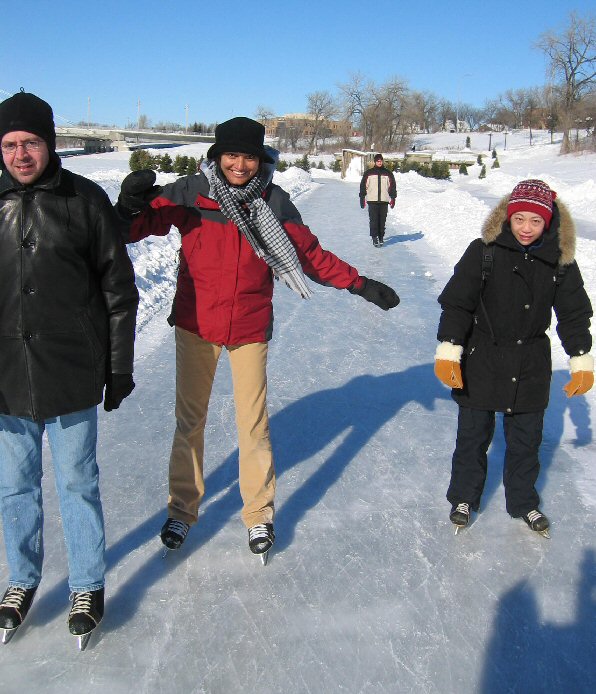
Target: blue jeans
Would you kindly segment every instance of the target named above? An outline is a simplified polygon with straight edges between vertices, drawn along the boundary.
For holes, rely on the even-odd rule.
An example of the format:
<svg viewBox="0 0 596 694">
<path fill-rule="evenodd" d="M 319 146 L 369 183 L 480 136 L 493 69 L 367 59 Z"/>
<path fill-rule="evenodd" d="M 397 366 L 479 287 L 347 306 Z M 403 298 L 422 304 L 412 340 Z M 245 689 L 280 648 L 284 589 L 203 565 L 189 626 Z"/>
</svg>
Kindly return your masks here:
<svg viewBox="0 0 596 694">
<path fill-rule="evenodd" d="M 69 568 L 69 586 L 71 591 L 92 591 L 104 587 L 105 563 L 105 538 L 103 516 L 99 490 L 99 475 L 96 460 L 97 426 L 97 408 L 93 408 L 41 421 L 0 414 L 0 507 L 9 573 L 9 585 L 25 588 L 35 588 L 41 580 L 43 557 L 42 454 L 42 436 L 46 430 L 51 452 L 66 544 Z"/>
</svg>

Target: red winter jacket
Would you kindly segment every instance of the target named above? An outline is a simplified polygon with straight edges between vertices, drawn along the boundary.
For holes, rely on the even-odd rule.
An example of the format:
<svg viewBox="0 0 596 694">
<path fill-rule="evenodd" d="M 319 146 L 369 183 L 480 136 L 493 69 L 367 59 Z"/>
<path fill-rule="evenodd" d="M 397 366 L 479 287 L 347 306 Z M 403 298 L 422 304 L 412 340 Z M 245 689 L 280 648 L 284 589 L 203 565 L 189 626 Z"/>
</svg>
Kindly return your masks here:
<svg viewBox="0 0 596 694">
<path fill-rule="evenodd" d="M 218 203 L 207 196 L 209 185 L 203 173 L 185 177 L 165 186 L 160 195 L 151 202 L 151 206 L 135 217 L 130 230 L 130 241 L 138 241 L 150 235 L 167 235 L 172 225 L 179 229 L 182 239 L 174 312 L 175 325 L 198 335 L 204 340 L 221 345 L 237 345 L 267 341 L 271 338 L 273 319 L 272 295 L 273 291 L 273 275 L 268 265 L 258 257 L 237 227 L 221 213 Z M 302 221 L 288 194 L 275 184 L 269 184 L 263 197 L 286 231 L 295 248 L 304 273 L 317 282 L 341 289 L 361 285 L 357 270 L 320 246 L 317 238 Z"/>
</svg>

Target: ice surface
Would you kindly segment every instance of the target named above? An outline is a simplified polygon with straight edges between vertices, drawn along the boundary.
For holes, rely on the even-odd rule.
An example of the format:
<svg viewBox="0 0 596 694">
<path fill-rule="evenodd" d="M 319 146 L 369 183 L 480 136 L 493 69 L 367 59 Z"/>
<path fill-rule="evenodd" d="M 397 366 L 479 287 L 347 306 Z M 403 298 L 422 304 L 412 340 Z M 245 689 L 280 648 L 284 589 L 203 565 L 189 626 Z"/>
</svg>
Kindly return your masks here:
<svg viewBox="0 0 596 694">
<path fill-rule="evenodd" d="M 266 567 L 248 551 L 246 531 L 240 518 L 234 412 L 229 368 L 224 354 L 216 379 L 206 432 L 207 499 L 183 549 L 163 559 L 158 533 L 165 516 L 168 456 L 174 424 L 174 349 L 172 332 L 165 322 L 172 286 L 175 237 L 131 251 L 144 284 L 143 325 L 138 338 L 134 394 L 114 413 L 101 412 L 99 458 L 108 544 L 106 617 L 83 654 L 65 628 L 68 608 L 67 567 L 51 467 L 48 463 L 44 480 L 46 554 L 44 579 L 26 622 L 10 644 L 0 647 L 1 691 L 220 694 L 261 691 L 286 694 L 430 692 L 434 693 L 593 692 L 596 679 L 596 481 L 591 417 L 595 394 L 567 401 L 560 390 L 567 377 L 566 360 L 554 336 L 554 373 L 551 404 L 547 412 L 539 489 L 553 526 L 549 542 L 506 515 L 501 480 L 503 441 L 498 427 L 490 457 L 490 470 L 480 515 L 455 538 L 445 497 L 455 432 L 456 407 L 431 370 L 439 309 L 436 298 L 463 249 L 476 234 L 490 206 L 522 176 L 545 171 L 572 206 L 593 211 L 578 223 L 580 264 L 593 301 L 595 285 L 593 158 L 559 160 L 549 148 L 519 148 L 500 158 L 501 169 L 479 182 L 476 174 L 442 183 L 409 175 L 398 176 L 398 204 L 389 214 L 386 246 L 376 250 L 369 241 L 367 212 L 358 206 L 358 184 L 325 174 L 307 191 L 300 173 L 275 178 L 291 188 L 304 219 L 327 247 L 368 275 L 393 285 L 403 301 L 388 314 L 348 293 L 317 286 L 314 298 L 304 302 L 284 286 L 275 286 L 275 328 L 268 367 L 271 426 L 278 476 L 276 542 Z M 69 160 L 64 165 L 99 180 L 114 200 L 127 163 L 124 155 L 100 155 Z M 6 583 L 7 571 L 2 554 L 0 586 Z"/>
</svg>

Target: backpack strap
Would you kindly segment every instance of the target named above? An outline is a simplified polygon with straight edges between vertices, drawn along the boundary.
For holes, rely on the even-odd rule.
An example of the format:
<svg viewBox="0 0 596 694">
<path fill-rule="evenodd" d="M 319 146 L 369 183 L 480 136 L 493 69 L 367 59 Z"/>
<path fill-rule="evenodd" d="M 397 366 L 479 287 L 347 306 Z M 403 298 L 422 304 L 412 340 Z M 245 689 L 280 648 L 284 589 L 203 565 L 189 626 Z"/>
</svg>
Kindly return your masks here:
<svg viewBox="0 0 596 694">
<path fill-rule="evenodd" d="M 484 247 L 482 251 L 482 260 L 481 283 L 479 303 L 488 326 L 494 344 L 496 344 L 496 339 L 494 331 L 483 300 L 483 295 L 486 282 L 492 272 L 494 256 L 494 244 L 489 244 Z"/>
<path fill-rule="evenodd" d="M 494 246 L 495 245 L 491 244 L 484 247 L 482 253 L 482 269 L 481 276 L 482 280 L 481 283 L 482 289 L 486 281 L 490 275 L 492 271 L 494 256 Z"/>
</svg>

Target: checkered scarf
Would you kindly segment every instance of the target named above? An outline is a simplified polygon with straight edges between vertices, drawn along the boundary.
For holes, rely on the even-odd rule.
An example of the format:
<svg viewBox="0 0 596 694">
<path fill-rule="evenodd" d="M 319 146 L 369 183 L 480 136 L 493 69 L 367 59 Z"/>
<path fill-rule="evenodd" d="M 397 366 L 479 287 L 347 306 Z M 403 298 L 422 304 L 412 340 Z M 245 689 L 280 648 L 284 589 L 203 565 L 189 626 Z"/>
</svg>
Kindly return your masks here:
<svg viewBox="0 0 596 694">
<path fill-rule="evenodd" d="M 276 278 L 283 280 L 287 286 L 304 298 L 308 298 L 313 294 L 308 287 L 294 247 L 280 223 L 270 208 L 263 199 L 262 194 L 268 183 L 268 176 L 260 170 L 247 184 L 241 187 L 231 186 L 219 172 L 217 163 L 213 161 L 203 170 L 210 184 L 209 197 L 218 202 L 222 213 L 236 225 L 250 244 L 256 254 L 270 266 Z"/>
</svg>

